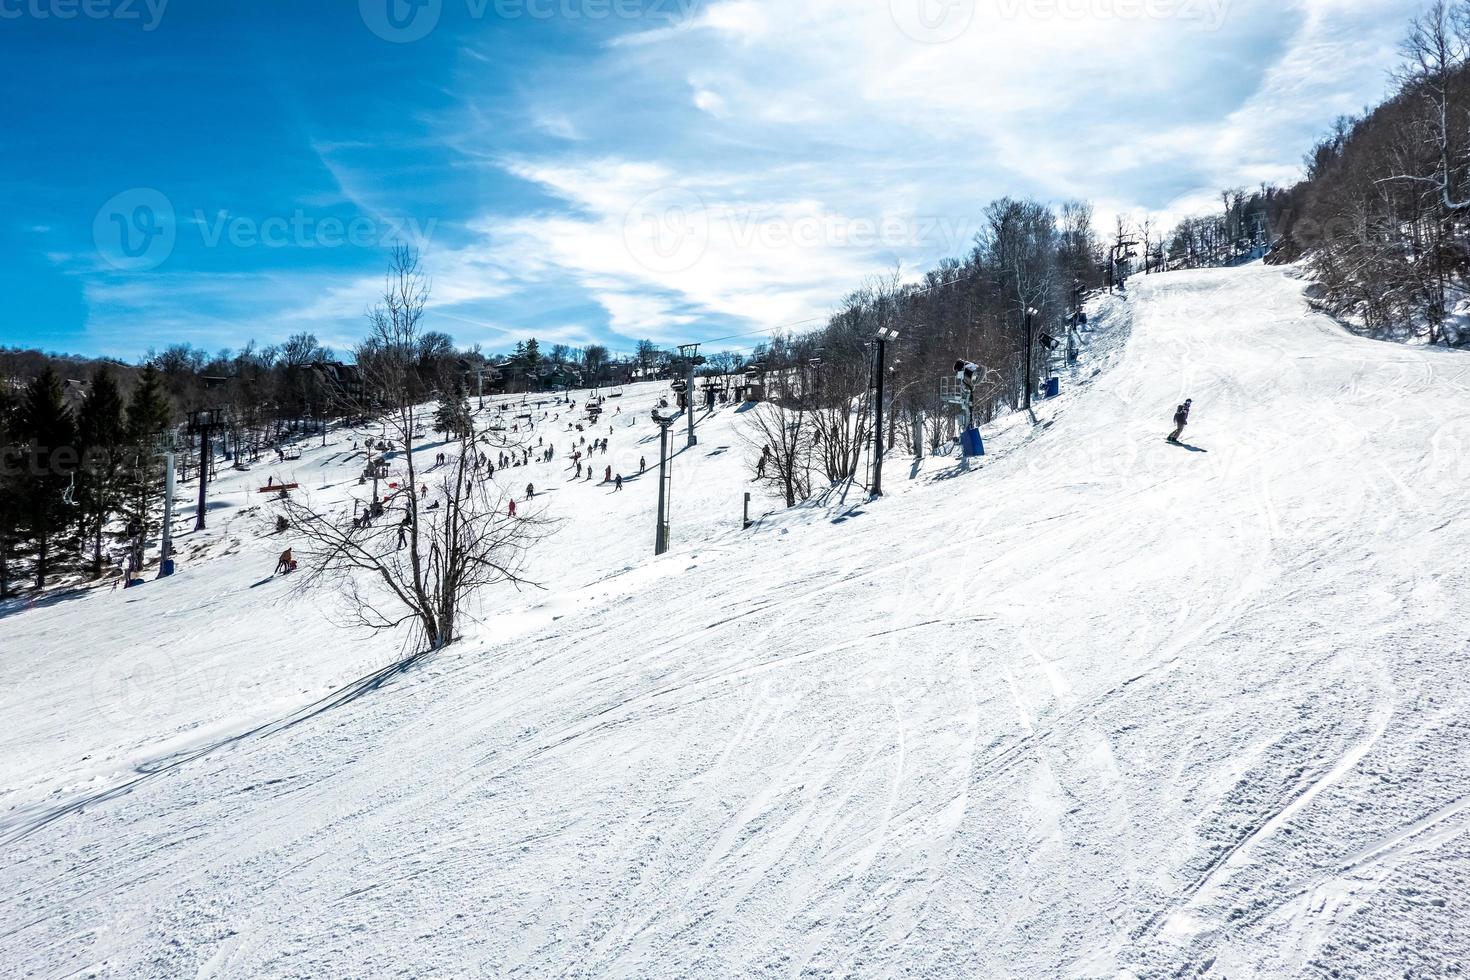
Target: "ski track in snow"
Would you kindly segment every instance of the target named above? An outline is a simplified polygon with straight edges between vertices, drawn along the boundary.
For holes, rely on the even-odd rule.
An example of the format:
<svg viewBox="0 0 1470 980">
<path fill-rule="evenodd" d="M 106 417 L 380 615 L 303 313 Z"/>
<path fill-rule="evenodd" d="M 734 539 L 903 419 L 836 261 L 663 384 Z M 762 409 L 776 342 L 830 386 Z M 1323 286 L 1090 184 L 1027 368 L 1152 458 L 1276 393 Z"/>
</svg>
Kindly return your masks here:
<svg viewBox="0 0 1470 980">
<path fill-rule="evenodd" d="M 951 458 L 889 465 L 888 498 L 818 502 L 737 527 L 745 466 L 737 412 L 717 411 L 675 464 L 673 553 L 648 559 L 654 478 L 631 479 L 621 495 L 540 467 L 505 474 L 512 487 L 534 478 L 561 529 L 532 558 L 544 591 L 488 595 L 467 638 L 446 652 L 405 664 L 400 638 L 355 636 L 322 619 L 331 602 L 262 576 L 280 545 L 265 532 L 253 484 L 290 476 L 336 507 L 360 493 L 342 437 L 290 464 L 222 477 L 212 531 L 180 537 L 182 574 L 133 592 L 87 594 L 6 615 L 0 778 L 0 962 L 8 975 L 198 976 L 1150 976 L 1441 975 L 1464 966 L 1470 893 L 1467 546 L 1470 542 L 1470 357 L 1361 341 L 1307 310 L 1296 279 L 1261 266 L 1136 278 L 1128 300 L 1104 300 L 1062 398 L 999 421 L 986 436 L 993 454 L 962 475 Z M 608 463 L 627 476 L 649 450 L 651 385 L 619 399 Z M 1174 403 L 1194 397 L 1193 452 L 1163 444 Z"/>
</svg>

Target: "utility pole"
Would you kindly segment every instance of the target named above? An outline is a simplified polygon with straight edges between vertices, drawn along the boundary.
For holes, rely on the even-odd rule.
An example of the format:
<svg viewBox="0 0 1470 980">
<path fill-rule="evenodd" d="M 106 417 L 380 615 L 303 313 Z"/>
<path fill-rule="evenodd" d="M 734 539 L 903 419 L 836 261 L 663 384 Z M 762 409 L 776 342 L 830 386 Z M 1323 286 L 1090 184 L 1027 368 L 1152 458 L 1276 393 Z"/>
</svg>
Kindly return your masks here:
<svg viewBox="0 0 1470 980">
<path fill-rule="evenodd" d="M 668 446 L 669 430 L 675 418 L 663 416 L 655 409 L 651 416 L 660 427 L 660 461 L 658 507 L 656 523 L 655 555 L 660 556 L 666 553 L 669 547 L 669 525 L 666 511 L 668 502 L 668 483 L 671 466 L 668 457 Z"/>
<path fill-rule="evenodd" d="M 873 497 L 883 496 L 881 481 L 884 446 L 883 433 L 883 405 L 885 394 L 885 368 L 886 344 L 890 341 L 898 339 L 898 332 L 886 327 L 879 329 L 876 339 L 875 351 L 876 367 L 876 390 L 874 410 L 874 454 L 873 479 L 871 493 Z"/>
<path fill-rule="evenodd" d="M 698 441 L 695 432 L 694 416 L 695 412 L 695 370 L 697 365 L 702 359 L 697 357 L 700 344 L 687 344 L 678 347 L 680 354 L 685 360 L 687 368 L 687 386 L 686 401 L 688 416 L 687 424 L 688 430 L 688 447 L 692 448 L 698 445 Z"/>
</svg>

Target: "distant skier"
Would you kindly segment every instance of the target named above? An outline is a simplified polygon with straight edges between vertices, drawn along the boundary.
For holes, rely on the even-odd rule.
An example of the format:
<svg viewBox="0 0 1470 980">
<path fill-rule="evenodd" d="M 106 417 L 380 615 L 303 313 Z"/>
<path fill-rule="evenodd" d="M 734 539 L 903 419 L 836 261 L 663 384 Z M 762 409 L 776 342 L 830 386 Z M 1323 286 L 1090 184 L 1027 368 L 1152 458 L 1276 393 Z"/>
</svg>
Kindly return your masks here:
<svg viewBox="0 0 1470 980">
<path fill-rule="evenodd" d="M 1181 437 L 1189 422 L 1192 405 L 1192 398 L 1187 400 L 1177 408 L 1174 418 L 1176 428 L 1168 438 L 1169 443 L 1179 443 Z"/>
<path fill-rule="evenodd" d="M 617 474 L 615 481 L 615 492 L 620 492 L 623 488 L 623 478 L 621 474 Z"/>
<path fill-rule="evenodd" d="M 533 483 L 528 483 L 526 490 L 526 493 L 528 500 L 534 499 L 535 495 L 535 488 Z"/>
<path fill-rule="evenodd" d="M 273 574 L 287 574 L 295 570 L 297 565 L 293 557 L 293 552 L 291 548 L 287 548 L 279 557 Z"/>
</svg>

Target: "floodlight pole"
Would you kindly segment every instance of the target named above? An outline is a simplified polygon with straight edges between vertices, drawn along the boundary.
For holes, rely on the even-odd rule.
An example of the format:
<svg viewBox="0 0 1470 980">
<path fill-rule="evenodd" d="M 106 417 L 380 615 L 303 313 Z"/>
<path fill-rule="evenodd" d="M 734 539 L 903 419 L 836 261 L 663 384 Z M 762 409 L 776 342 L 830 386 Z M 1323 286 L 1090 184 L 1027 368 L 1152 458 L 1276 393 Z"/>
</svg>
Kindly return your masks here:
<svg viewBox="0 0 1470 980">
<path fill-rule="evenodd" d="M 668 442 L 669 430 L 673 420 L 655 414 L 654 419 L 660 427 L 660 461 L 658 506 L 656 518 L 655 556 L 660 556 L 666 553 L 669 547 L 669 529 L 666 514 L 667 496 Z"/>
<path fill-rule="evenodd" d="M 200 432 L 200 472 L 199 491 L 195 531 L 200 532 L 206 529 L 206 522 L 207 490 L 211 449 L 210 440 L 210 424 L 211 419 L 203 425 L 199 426 Z"/>
<path fill-rule="evenodd" d="M 680 355 L 686 358 L 687 366 L 687 382 L 686 401 L 688 416 L 687 424 L 688 434 L 688 447 L 693 448 L 698 444 L 695 428 L 694 416 L 695 412 L 695 380 L 696 358 L 700 344 L 689 344 L 679 346 Z"/>
<path fill-rule="evenodd" d="M 880 332 L 876 342 L 876 393 L 874 411 L 874 455 L 873 478 L 871 493 L 872 497 L 879 497 L 883 495 L 881 480 L 884 445 L 883 436 L 883 405 L 885 393 L 885 357 L 888 334 L 885 330 Z"/>
<path fill-rule="evenodd" d="M 1024 408 L 1029 411 L 1032 407 L 1032 397 L 1034 385 L 1033 378 L 1033 349 L 1034 339 L 1033 322 L 1034 310 L 1028 307 L 1025 312 L 1024 323 L 1024 346 L 1023 355 L 1025 364 L 1024 371 L 1025 385 Z"/>
<path fill-rule="evenodd" d="M 171 448 L 165 451 L 165 496 L 164 519 L 162 531 L 159 578 L 167 577 L 173 573 L 172 560 L 172 526 L 174 515 L 175 475 L 175 454 Z"/>
</svg>

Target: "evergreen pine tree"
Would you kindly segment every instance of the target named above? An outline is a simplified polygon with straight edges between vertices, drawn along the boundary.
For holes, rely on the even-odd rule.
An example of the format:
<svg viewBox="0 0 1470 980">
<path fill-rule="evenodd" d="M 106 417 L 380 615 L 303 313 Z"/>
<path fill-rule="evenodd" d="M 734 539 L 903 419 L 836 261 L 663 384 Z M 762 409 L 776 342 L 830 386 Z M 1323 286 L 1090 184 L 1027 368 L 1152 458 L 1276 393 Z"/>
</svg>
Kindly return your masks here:
<svg viewBox="0 0 1470 980">
<path fill-rule="evenodd" d="M 8 388 L 0 383 L 0 600 L 10 596 L 10 563 L 15 542 L 19 532 L 20 512 L 19 504 L 22 487 L 23 460 L 18 428 L 19 401 Z"/>
<path fill-rule="evenodd" d="M 102 569 L 102 539 L 106 522 L 119 507 L 121 492 L 121 471 L 126 449 L 126 432 L 123 413 L 123 398 L 111 370 L 103 365 L 94 372 L 89 389 L 78 413 L 78 434 L 82 463 L 78 473 L 76 500 L 80 507 L 84 538 L 83 547 L 91 547 L 91 575 L 100 576 Z"/>
<path fill-rule="evenodd" d="M 462 381 L 457 380 L 451 394 L 442 399 L 435 417 L 435 429 L 450 437 L 459 436 L 469 431 L 471 422 L 471 412 L 466 389 Z"/>
<path fill-rule="evenodd" d="M 538 375 L 542 362 L 538 341 L 534 337 L 524 344 L 523 357 L 527 381 L 528 390 L 537 390 L 539 386 Z"/>
<path fill-rule="evenodd" d="M 126 410 L 126 445 L 124 462 L 123 509 L 129 525 L 129 535 L 134 541 L 136 562 L 142 563 L 141 542 L 147 539 L 150 528 L 150 511 L 162 482 L 162 465 L 158 458 L 159 441 L 172 423 L 172 408 L 165 392 L 160 374 L 150 365 L 144 369 Z"/>
<path fill-rule="evenodd" d="M 507 363 L 512 378 L 518 375 L 525 378 L 527 369 L 527 347 L 525 343 L 518 341 L 514 351 Z"/>
<path fill-rule="evenodd" d="M 25 471 L 20 497 L 24 525 L 35 545 L 36 588 L 45 588 L 56 543 L 71 520 L 66 495 L 77 468 L 75 422 L 65 401 L 61 380 L 49 366 L 27 387 L 20 409 L 20 433 L 25 441 Z"/>
</svg>

